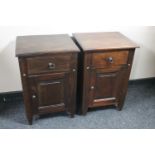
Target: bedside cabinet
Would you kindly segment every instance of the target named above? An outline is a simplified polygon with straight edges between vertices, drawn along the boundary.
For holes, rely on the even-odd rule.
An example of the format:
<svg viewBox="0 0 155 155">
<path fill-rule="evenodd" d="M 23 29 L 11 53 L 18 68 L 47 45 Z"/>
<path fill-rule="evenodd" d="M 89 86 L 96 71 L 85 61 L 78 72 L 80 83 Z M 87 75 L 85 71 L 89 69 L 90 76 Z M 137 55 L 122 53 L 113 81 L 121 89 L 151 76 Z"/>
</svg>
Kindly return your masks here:
<svg viewBox="0 0 155 155">
<path fill-rule="evenodd" d="M 65 35 L 47 35 L 21 36 L 17 37 L 16 44 L 16 56 L 18 57 L 19 61 L 23 90 L 24 101 L 26 110 L 26 113 L 29 124 L 32 124 L 33 116 L 35 115 L 39 115 L 48 113 L 66 111 L 72 118 L 75 112 L 76 98 L 77 61 L 77 53 L 80 51 L 69 36 L 64 34 Z"/>
<path fill-rule="evenodd" d="M 132 64 L 135 48 L 139 47 L 138 46 L 120 33 L 118 32 L 107 32 L 103 33 L 77 33 L 73 34 L 74 40 L 81 50 L 79 58 L 79 75 L 78 79 L 80 79 L 78 84 L 78 88 L 79 96 L 78 105 L 82 114 L 86 114 L 88 108 L 100 107 L 110 105 L 116 106 L 118 110 L 122 109 L 125 98 L 127 91 L 128 82 Z"/>
</svg>

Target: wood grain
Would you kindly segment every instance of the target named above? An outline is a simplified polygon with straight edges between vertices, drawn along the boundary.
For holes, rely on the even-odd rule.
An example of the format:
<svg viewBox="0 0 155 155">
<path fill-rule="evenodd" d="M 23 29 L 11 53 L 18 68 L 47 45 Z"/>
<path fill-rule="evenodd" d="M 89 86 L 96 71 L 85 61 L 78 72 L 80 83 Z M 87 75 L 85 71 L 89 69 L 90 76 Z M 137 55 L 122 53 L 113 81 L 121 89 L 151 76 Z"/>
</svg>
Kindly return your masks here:
<svg viewBox="0 0 155 155">
<path fill-rule="evenodd" d="M 132 41 L 122 34 L 118 32 L 98 32 L 94 33 L 73 33 L 74 38 L 75 38 L 84 52 L 93 51 L 93 50 L 98 51 L 105 49 L 104 50 L 122 49 L 133 49 L 139 47 L 137 44 Z"/>
<path fill-rule="evenodd" d="M 72 53 L 63 53 L 59 54 L 53 54 L 49 56 L 39 56 L 27 58 L 27 62 L 28 72 L 29 74 L 44 73 L 52 72 L 65 71 L 69 71 L 70 69 L 70 62 L 72 57 Z M 49 68 L 49 63 L 51 63 L 55 66 L 53 68 Z"/>
<path fill-rule="evenodd" d="M 61 35 L 55 36 L 25 36 L 17 38 L 17 49 L 16 53 L 19 59 L 19 62 L 23 87 L 24 102 L 26 111 L 26 114 L 29 124 L 32 124 L 33 116 L 38 115 L 56 112 L 65 112 L 71 117 L 73 117 L 75 113 L 76 101 L 76 85 L 77 79 L 76 81 L 77 73 L 77 52 L 79 52 L 78 47 L 74 43 L 69 37 L 68 35 Z"/>
<path fill-rule="evenodd" d="M 96 68 L 103 68 L 116 66 L 121 65 L 127 64 L 128 57 L 128 53 L 129 53 L 127 49 L 126 51 L 124 50 L 122 51 L 111 51 L 99 53 L 93 53 L 92 56 L 92 66 Z M 112 60 L 112 62 L 108 62 L 110 61 L 107 59 L 111 58 Z"/>
<path fill-rule="evenodd" d="M 78 92 L 79 98 L 78 105 L 80 113 L 84 115 L 86 114 L 89 108 L 106 106 L 109 105 L 115 105 L 118 110 L 122 109 L 127 91 L 128 82 L 132 64 L 135 48 L 139 46 L 137 45 L 123 35 L 117 32 L 107 32 L 105 33 L 79 33 L 73 34 L 74 40 L 81 50 L 79 64 L 79 73 L 78 77 L 80 78 L 80 82 L 78 82 L 79 86 L 78 87 Z"/>
<path fill-rule="evenodd" d="M 68 52 L 79 52 L 79 50 L 77 46 L 76 46 L 72 40 L 69 35 L 65 34 L 60 34 L 58 35 L 40 35 L 22 36 L 18 36 L 16 40 L 16 56 L 21 57 L 19 56 L 24 56 L 41 55 L 51 53 L 62 53 L 67 51 Z"/>
</svg>

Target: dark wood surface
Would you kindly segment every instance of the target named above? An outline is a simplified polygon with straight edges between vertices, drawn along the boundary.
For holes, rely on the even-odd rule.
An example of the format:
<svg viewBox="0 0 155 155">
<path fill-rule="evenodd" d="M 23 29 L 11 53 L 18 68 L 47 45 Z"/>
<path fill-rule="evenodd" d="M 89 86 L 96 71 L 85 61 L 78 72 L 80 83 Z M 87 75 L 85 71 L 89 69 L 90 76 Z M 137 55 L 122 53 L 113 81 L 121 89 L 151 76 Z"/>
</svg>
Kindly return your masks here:
<svg viewBox="0 0 155 155">
<path fill-rule="evenodd" d="M 79 98 L 78 105 L 80 113 L 85 115 L 89 108 L 100 107 L 110 105 L 115 105 L 118 110 L 122 109 L 127 91 L 129 77 L 131 69 L 135 48 L 138 46 L 128 39 L 119 33 L 87 33 L 81 34 L 74 34 L 74 40 L 81 50 L 79 64 L 79 75 L 80 81 L 78 81 L 78 92 Z"/>
<path fill-rule="evenodd" d="M 23 93 L 25 106 L 26 114 L 29 124 L 32 124 L 34 114 L 35 115 L 39 115 L 48 113 L 59 112 L 66 112 L 70 117 L 74 116 L 76 105 L 76 92 L 77 60 L 78 48 L 71 39 L 68 43 L 68 36 L 61 35 L 63 36 L 58 35 L 58 37 L 54 36 L 54 37 L 50 36 L 51 39 L 44 40 L 45 37 L 38 36 L 39 42 L 36 36 L 28 39 L 26 36 L 27 41 L 21 44 L 25 37 L 19 37 L 17 41 L 17 45 L 18 49 L 23 49 L 23 56 L 19 55 L 19 62 L 23 89 Z M 41 56 L 39 51 L 34 53 L 33 54 L 33 50 L 38 49 L 45 49 L 45 53 L 43 50 Z M 35 41 L 35 48 L 31 47 L 32 43 L 31 40 Z M 50 49 L 51 53 L 46 53 L 48 48 Z M 59 48 L 58 45 L 63 45 L 64 46 Z M 55 52 L 60 50 L 64 52 Z M 45 44 L 47 40 L 49 44 Z M 59 38 L 61 38 L 59 44 Z M 71 45 L 68 45 L 70 41 Z M 50 42 L 52 46 L 49 46 Z M 54 47 L 54 42 L 56 44 Z M 32 51 L 32 55 L 30 54 Z"/>
<path fill-rule="evenodd" d="M 132 41 L 122 34 L 118 32 L 97 32 L 95 33 L 73 33 L 73 36 L 76 40 L 84 52 L 87 51 L 93 51 L 105 50 L 122 49 L 127 49 L 140 47 L 137 44 Z"/>
<path fill-rule="evenodd" d="M 128 52 L 129 54 L 128 50 L 124 50 L 122 51 L 115 51 L 109 52 L 111 51 L 107 52 L 93 53 L 92 56 L 92 66 L 96 68 L 101 68 L 99 67 L 103 68 L 116 66 L 121 65 L 127 64 L 128 56 Z"/>
<path fill-rule="evenodd" d="M 59 54 L 53 54 L 49 56 L 41 56 L 31 57 L 27 58 L 27 62 L 28 72 L 30 74 L 41 73 L 52 72 L 65 71 L 69 71 L 70 69 L 70 62 L 72 57 L 72 53 L 67 53 L 69 54 L 63 53 Z M 50 66 L 51 63 L 54 66 L 50 68 L 49 64 Z"/>
<path fill-rule="evenodd" d="M 67 88 L 66 82 L 68 82 L 68 74 L 64 73 L 56 73 L 52 74 L 46 74 L 35 76 L 29 78 L 30 91 L 32 98 L 33 108 L 34 109 L 36 114 L 40 113 L 46 113 L 47 111 L 47 109 L 55 110 L 60 108 L 61 106 L 63 110 L 61 111 L 65 111 L 65 105 L 67 105 L 67 100 L 66 96 L 69 96 L 68 92 L 66 86 Z M 42 110 L 46 108 L 45 112 Z M 33 98 L 33 95 L 34 96 L 36 97 Z"/>
<path fill-rule="evenodd" d="M 26 59 L 24 58 L 20 59 L 22 58 L 19 58 L 19 64 L 21 77 L 22 83 L 23 92 L 23 96 L 25 108 L 26 116 L 29 124 L 31 125 L 33 120 L 33 110 L 32 105 L 31 98 L 29 90 L 28 80 L 27 76 L 28 78 L 27 70 Z"/>
<path fill-rule="evenodd" d="M 58 35 L 40 35 L 22 36 L 18 36 L 16 40 L 16 56 L 26 56 L 31 55 L 29 56 L 36 55 L 40 55 L 44 54 L 53 53 L 69 52 L 79 52 L 79 50 L 72 40 L 69 35 L 65 34 L 60 34 Z"/>
</svg>

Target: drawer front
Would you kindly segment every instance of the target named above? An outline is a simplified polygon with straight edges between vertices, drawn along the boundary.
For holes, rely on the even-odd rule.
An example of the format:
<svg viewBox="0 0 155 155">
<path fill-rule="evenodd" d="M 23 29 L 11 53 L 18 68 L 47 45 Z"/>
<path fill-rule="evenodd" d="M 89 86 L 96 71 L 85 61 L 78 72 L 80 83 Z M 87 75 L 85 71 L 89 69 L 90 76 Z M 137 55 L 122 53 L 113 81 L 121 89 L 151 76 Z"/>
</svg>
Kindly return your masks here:
<svg viewBox="0 0 155 155">
<path fill-rule="evenodd" d="M 128 59 L 128 55 L 129 51 L 125 50 L 127 51 L 115 51 L 111 52 L 97 53 L 93 53 L 92 62 L 92 66 L 96 68 L 103 68 L 117 66 L 127 64 Z"/>
<path fill-rule="evenodd" d="M 27 58 L 27 62 L 28 74 L 32 74 L 45 73 L 49 72 L 64 71 L 69 71 L 70 69 L 71 54 L 64 54 L 66 55 L 61 54 L 59 55 L 46 56 L 42 56 Z"/>
</svg>

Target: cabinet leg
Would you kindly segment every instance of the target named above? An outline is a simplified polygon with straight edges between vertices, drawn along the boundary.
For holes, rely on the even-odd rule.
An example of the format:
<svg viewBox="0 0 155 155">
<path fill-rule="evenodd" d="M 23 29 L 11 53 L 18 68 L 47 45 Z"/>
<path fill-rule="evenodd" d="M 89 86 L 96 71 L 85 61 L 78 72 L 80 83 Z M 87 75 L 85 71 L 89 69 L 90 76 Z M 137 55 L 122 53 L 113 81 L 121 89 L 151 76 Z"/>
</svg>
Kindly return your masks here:
<svg viewBox="0 0 155 155">
<path fill-rule="evenodd" d="M 83 109 L 82 107 L 80 114 L 82 115 L 86 115 L 88 110 L 87 106 L 86 108 L 85 106 Z"/>
<path fill-rule="evenodd" d="M 120 111 L 123 109 L 124 101 L 123 103 L 119 103 L 116 107 L 117 110 Z"/>
<path fill-rule="evenodd" d="M 115 108 L 119 111 L 121 111 L 123 107 L 122 106 L 118 106 Z"/>
<path fill-rule="evenodd" d="M 83 110 L 80 112 L 82 113 L 80 114 L 85 116 L 87 113 L 86 109 L 85 111 Z"/>
<path fill-rule="evenodd" d="M 70 118 L 74 118 L 74 114 L 72 113 L 70 113 L 69 116 Z"/>
<path fill-rule="evenodd" d="M 33 116 L 26 119 L 28 119 L 28 124 L 31 125 L 32 125 L 33 120 Z"/>
<path fill-rule="evenodd" d="M 67 112 L 67 113 L 70 118 L 74 118 L 74 114 L 76 113 L 73 112 Z"/>
</svg>

